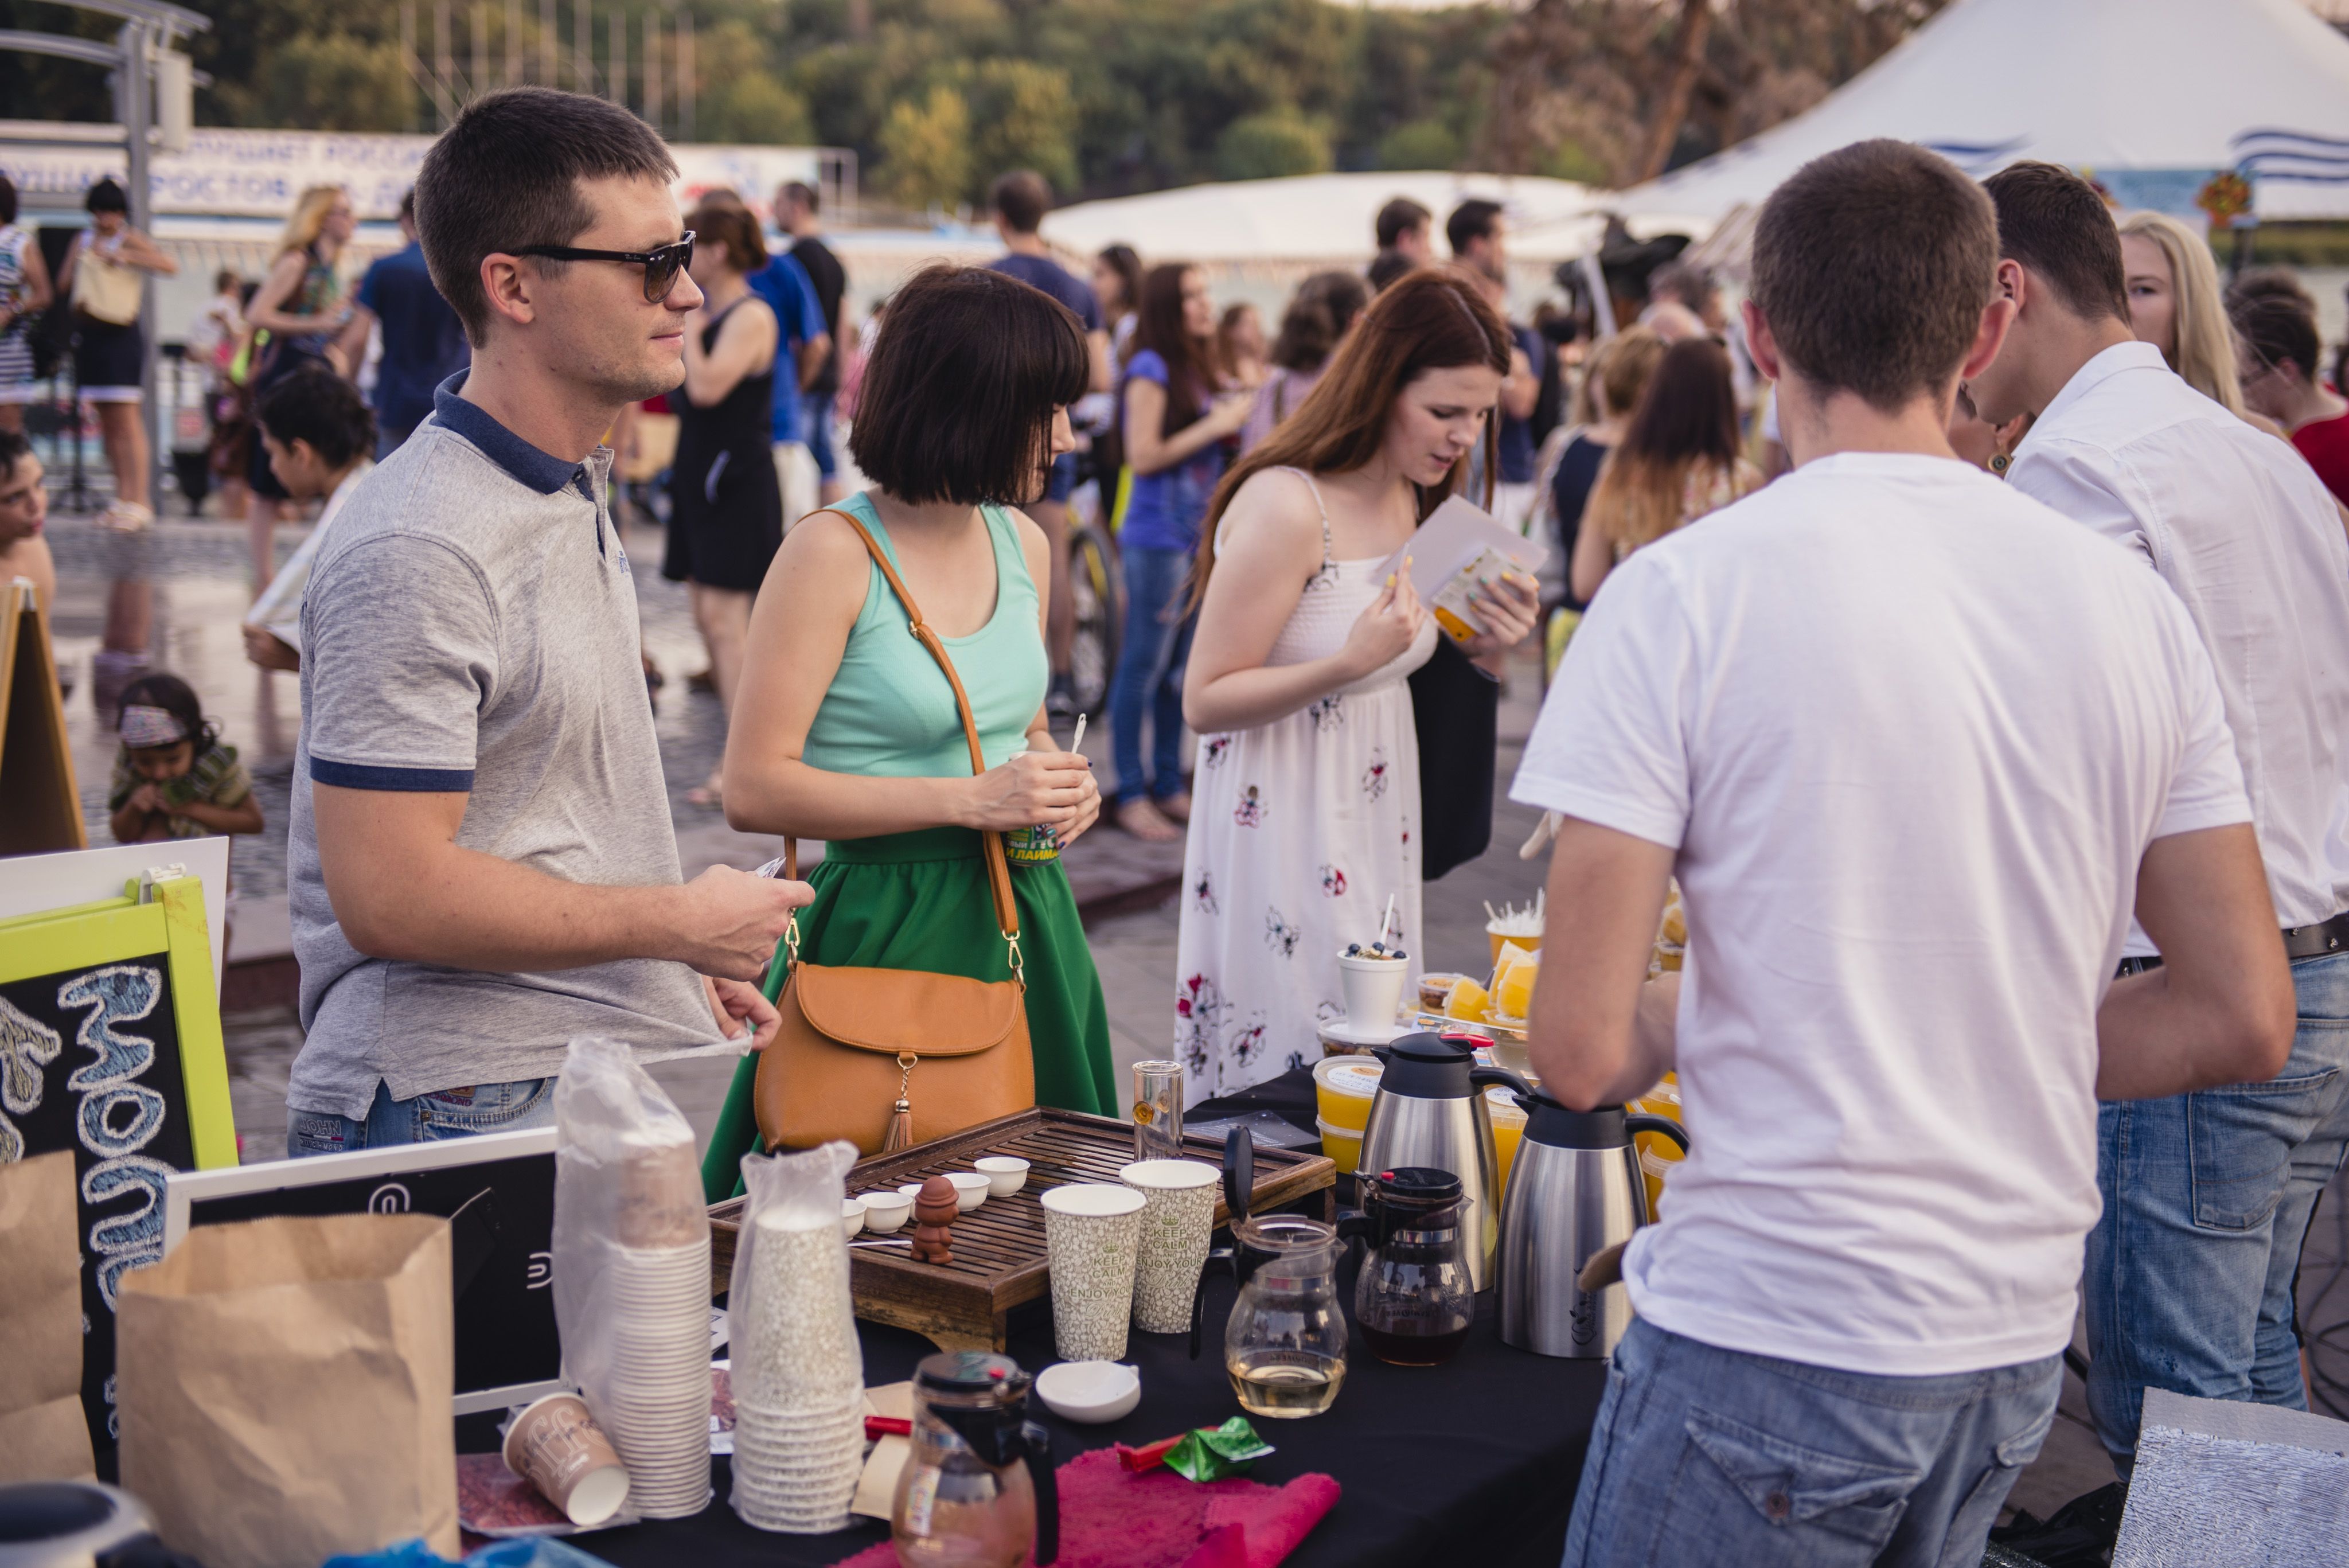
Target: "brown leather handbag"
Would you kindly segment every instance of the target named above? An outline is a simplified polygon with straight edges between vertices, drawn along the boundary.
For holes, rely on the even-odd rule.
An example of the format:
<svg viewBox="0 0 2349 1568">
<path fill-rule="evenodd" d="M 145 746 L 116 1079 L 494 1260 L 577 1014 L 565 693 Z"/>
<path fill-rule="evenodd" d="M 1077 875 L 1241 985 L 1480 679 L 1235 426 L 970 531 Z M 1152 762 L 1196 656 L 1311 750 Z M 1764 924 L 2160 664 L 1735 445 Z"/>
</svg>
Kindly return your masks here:
<svg viewBox="0 0 2349 1568">
<path fill-rule="evenodd" d="M 781 1015 L 781 1032 L 763 1054 L 755 1075 L 753 1099 L 760 1132 L 767 1147 L 806 1147 L 843 1138 L 867 1155 L 932 1140 L 1036 1104 L 1017 907 L 1001 834 L 987 830 L 980 836 L 994 913 L 1008 951 L 1011 979 L 995 982 L 920 970 L 815 965 L 800 961 L 797 917 L 789 924 L 767 987 Z M 854 529 L 909 616 L 909 629 L 936 660 L 953 691 L 976 775 L 986 768 L 973 711 L 954 665 L 873 535 L 852 514 L 834 511 Z M 797 841 L 786 838 L 785 875 L 797 877 Z"/>
</svg>

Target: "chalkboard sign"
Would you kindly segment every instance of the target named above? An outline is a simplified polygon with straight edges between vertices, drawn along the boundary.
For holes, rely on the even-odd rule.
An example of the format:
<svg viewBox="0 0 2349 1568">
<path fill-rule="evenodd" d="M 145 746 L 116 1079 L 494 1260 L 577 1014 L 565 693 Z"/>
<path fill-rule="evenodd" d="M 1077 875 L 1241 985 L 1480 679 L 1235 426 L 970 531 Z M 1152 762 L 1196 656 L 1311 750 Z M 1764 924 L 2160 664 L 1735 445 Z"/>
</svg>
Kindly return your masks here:
<svg viewBox="0 0 2349 1568">
<path fill-rule="evenodd" d="M 556 1133 L 551 1127 L 170 1177 L 163 1249 L 176 1247 L 191 1227 L 277 1216 L 415 1212 L 450 1219 L 456 1334 L 456 1415 L 504 1407 L 560 1387 L 561 1351 L 551 1291 Z"/>
<path fill-rule="evenodd" d="M 154 879 L 150 902 L 134 894 L 78 908 L 0 922 L 0 1163 L 66 1148 L 75 1152 L 84 1301 L 83 1399 L 101 1475 L 111 1474 L 114 1456 L 114 1303 L 121 1274 L 162 1256 L 167 1179 L 173 1170 L 234 1164 L 236 1150 L 201 885 L 191 877 Z"/>
</svg>

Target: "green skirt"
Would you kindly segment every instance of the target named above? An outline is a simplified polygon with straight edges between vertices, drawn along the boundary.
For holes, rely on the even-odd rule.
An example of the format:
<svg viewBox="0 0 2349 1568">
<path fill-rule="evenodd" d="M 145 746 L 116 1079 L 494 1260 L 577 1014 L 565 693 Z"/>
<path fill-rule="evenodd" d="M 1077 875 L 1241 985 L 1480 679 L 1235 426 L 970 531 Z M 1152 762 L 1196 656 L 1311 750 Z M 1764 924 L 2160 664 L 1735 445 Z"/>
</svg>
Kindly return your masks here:
<svg viewBox="0 0 2349 1568">
<path fill-rule="evenodd" d="M 943 827 L 827 845 L 825 857 L 809 875 L 815 901 L 799 913 L 802 959 L 819 965 L 925 970 L 992 981 L 1010 978 L 1008 952 L 994 918 L 978 834 L 970 829 Z M 1104 999 L 1065 872 L 1058 861 L 1012 869 L 1027 987 L 1025 997 L 1039 1104 L 1096 1115 L 1116 1115 L 1118 1106 Z M 741 1061 L 714 1130 L 702 1170 L 708 1201 L 719 1201 L 740 1190 L 740 1158 L 760 1147 L 752 1092 L 758 1057 Z M 769 975 L 770 996 L 781 991 L 780 966 Z"/>
</svg>

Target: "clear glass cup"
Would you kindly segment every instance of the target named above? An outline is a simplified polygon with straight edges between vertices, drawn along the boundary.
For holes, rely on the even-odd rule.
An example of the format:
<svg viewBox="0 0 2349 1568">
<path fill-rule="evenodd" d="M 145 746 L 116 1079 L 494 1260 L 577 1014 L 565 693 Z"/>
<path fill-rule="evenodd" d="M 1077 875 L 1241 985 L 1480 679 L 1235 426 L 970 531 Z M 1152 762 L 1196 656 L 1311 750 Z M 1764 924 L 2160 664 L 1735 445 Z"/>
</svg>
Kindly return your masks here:
<svg viewBox="0 0 2349 1568">
<path fill-rule="evenodd" d="M 1185 1067 L 1178 1060 L 1141 1061 L 1134 1064 L 1132 1116 L 1134 1126 L 1134 1160 L 1182 1158 Z"/>
</svg>

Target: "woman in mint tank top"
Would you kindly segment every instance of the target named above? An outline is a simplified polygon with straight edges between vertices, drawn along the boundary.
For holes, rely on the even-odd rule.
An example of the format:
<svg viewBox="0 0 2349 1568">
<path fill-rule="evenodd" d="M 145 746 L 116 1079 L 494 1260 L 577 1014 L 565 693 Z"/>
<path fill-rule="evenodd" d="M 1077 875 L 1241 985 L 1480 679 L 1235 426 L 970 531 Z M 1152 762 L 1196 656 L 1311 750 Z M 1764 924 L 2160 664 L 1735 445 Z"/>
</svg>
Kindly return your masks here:
<svg viewBox="0 0 2349 1568">
<path fill-rule="evenodd" d="M 812 513 L 787 535 L 757 598 L 724 765 L 726 816 L 737 829 L 824 841 L 824 857 L 808 876 L 816 898 L 799 917 L 803 960 L 820 965 L 928 970 L 996 982 L 1010 974 L 987 886 L 980 832 L 1050 826 L 1064 846 L 1096 821 L 1101 798 L 1088 764 L 1049 733 L 1043 708 L 1049 680 L 1040 582 L 1050 580 L 1046 537 L 1016 505 L 1042 494 L 1054 456 L 1074 448 L 1066 408 L 1086 391 L 1091 364 L 1082 327 L 1066 308 L 1025 283 L 986 269 L 935 266 L 894 295 L 867 363 L 849 449 L 874 488 L 841 504 L 875 539 L 949 655 L 973 709 L 987 771 L 975 777 L 951 688 L 854 529 L 842 516 Z M 1104 1000 L 1064 870 L 1050 849 L 1013 861 L 1036 1090 L 1040 1104 L 1105 1116 L 1117 1110 Z M 705 1158 L 704 1182 L 713 1202 L 737 1189 L 740 1157 L 758 1145 L 750 1057 L 740 1067 Z"/>
</svg>

